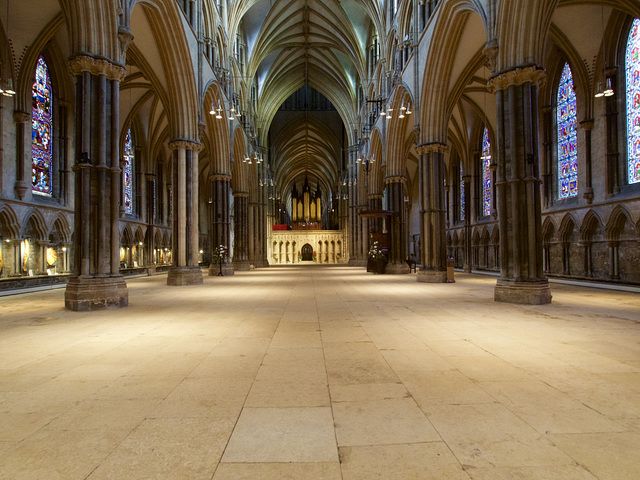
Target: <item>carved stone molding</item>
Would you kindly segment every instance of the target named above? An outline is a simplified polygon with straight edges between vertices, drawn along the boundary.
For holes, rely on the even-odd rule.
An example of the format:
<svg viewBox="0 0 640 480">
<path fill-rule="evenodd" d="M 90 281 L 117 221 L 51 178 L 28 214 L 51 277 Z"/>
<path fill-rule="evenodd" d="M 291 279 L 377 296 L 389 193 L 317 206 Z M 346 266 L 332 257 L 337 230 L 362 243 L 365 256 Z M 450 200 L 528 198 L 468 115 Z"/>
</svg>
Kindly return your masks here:
<svg viewBox="0 0 640 480">
<path fill-rule="evenodd" d="M 181 149 L 186 150 L 190 150 L 198 152 L 204 147 L 198 142 L 193 140 L 185 139 L 176 139 L 171 141 L 168 145 L 171 150 L 179 150 Z"/>
<path fill-rule="evenodd" d="M 104 58 L 99 58 L 84 54 L 80 54 L 70 59 L 69 63 L 69 67 L 72 75 L 77 76 L 82 74 L 82 72 L 89 72 L 93 75 L 105 75 L 108 79 L 120 82 L 124 79 L 127 70 L 122 66 L 114 63 Z"/>
<path fill-rule="evenodd" d="M 496 70 L 498 53 L 499 53 L 499 48 L 496 40 L 491 40 L 486 43 L 483 52 L 489 64 L 490 71 L 493 72 Z"/>
<path fill-rule="evenodd" d="M 17 110 L 13 112 L 13 118 L 16 123 L 24 123 L 28 122 L 31 118 L 31 114 L 21 111 Z"/>
<path fill-rule="evenodd" d="M 594 126 L 594 120 L 590 119 L 591 120 L 587 120 L 580 122 L 580 126 L 585 130 L 588 131 L 593 130 Z"/>
<path fill-rule="evenodd" d="M 390 176 L 384 178 L 384 184 L 387 185 L 393 183 L 399 183 L 406 184 L 407 179 L 403 176 Z"/>
<path fill-rule="evenodd" d="M 231 182 L 232 176 L 228 174 L 222 174 L 216 173 L 218 174 L 211 174 L 208 178 L 212 181 L 216 181 L 218 180 Z"/>
<path fill-rule="evenodd" d="M 490 93 L 507 89 L 511 86 L 519 86 L 524 84 L 530 82 L 538 86 L 538 87 L 543 86 L 546 81 L 546 71 L 536 65 L 519 68 L 515 68 L 501 73 L 491 77 L 487 84 L 487 88 Z"/>
<path fill-rule="evenodd" d="M 133 44 L 134 36 L 129 28 L 125 26 L 121 25 L 118 29 L 118 38 L 121 44 L 122 52 L 126 52 L 127 48 L 132 42 Z"/>
<path fill-rule="evenodd" d="M 448 152 L 449 148 L 448 145 L 440 143 L 429 143 L 425 144 L 421 144 L 416 147 L 417 152 L 422 155 L 430 153 L 440 153 L 444 154 Z"/>
</svg>

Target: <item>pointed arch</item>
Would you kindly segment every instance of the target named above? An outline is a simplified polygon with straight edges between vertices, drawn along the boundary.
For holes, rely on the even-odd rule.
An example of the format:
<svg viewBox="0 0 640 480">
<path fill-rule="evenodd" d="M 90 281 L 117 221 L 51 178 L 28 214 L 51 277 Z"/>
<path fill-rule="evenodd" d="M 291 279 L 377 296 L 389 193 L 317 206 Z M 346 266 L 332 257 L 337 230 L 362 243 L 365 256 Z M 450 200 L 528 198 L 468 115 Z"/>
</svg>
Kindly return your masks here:
<svg viewBox="0 0 640 480">
<path fill-rule="evenodd" d="M 581 241 L 588 243 L 592 241 L 594 235 L 598 230 L 602 228 L 603 223 L 597 213 L 593 210 L 589 210 L 585 216 L 583 220 L 580 228 L 581 236 Z"/>
<path fill-rule="evenodd" d="M 132 230 L 130 225 L 126 224 L 121 235 L 121 245 L 133 245 L 134 241 L 134 238 Z"/>
<path fill-rule="evenodd" d="M 16 239 L 20 238 L 20 226 L 18 221 L 17 216 L 13 208 L 9 205 L 0 206 L 0 231 L 10 239 Z"/>
<path fill-rule="evenodd" d="M 627 222 L 633 224 L 630 216 L 626 208 L 621 205 L 617 205 L 611 213 L 607 222 L 605 230 L 608 241 L 618 241 L 622 232 L 624 231 Z"/>
<path fill-rule="evenodd" d="M 554 222 L 551 217 L 547 216 L 545 219 L 542 226 L 542 238 L 543 244 L 547 244 L 551 243 L 554 237 L 555 233 L 557 229 Z"/>
<path fill-rule="evenodd" d="M 566 213 L 562 220 L 558 231 L 561 242 L 567 243 L 571 241 L 571 237 L 573 236 L 576 224 L 576 220 L 571 213 Z"/>
<path fill-rule="evenodd" d="M 37 240 L 44 241 L 48 240 L 48 230 L 44 216 L 38 209 L 34 208 L 29 210 L 25 216 L 25 220 L 23 223 L 23 235 L 28 236 L 32 234 L 38 237 L 30 240 Z"/>
<path fill-rule="evenodd" d="M 58 241 L 62 242 L 67 243 L 71 241 L 71 230 L 67 218 L 63 213 L 59 212 L 53 224 L 52 230 L 50 234 L 57 233 Z"/>
</svg>

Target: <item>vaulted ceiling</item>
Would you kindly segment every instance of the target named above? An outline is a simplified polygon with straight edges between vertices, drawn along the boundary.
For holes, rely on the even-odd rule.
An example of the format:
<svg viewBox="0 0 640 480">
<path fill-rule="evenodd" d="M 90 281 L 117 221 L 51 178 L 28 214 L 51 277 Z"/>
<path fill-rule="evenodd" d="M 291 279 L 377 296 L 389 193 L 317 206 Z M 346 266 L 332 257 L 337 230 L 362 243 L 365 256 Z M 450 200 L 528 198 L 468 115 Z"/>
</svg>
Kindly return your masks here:
<svg viewBox="0 0 640 480">
<path fill-rule="evenodd" d="M 289 191 L 294 183 L 300 183 L 306 174 L 316 178 L 325 192 L 338 182 L 341 168 L 342 136 L 328 133 L 336 130 L 322 121 L 342 122 L 346 131 L 354 129 L 357 124 L 357 86 L 365 78 L 366 58 L 366 43 L 374 23 L 369 12 L 375 12 L 379 1 L 360 2 L 353 0 L 255 0 L 237 2 L 233 5 L 232 24 L 237 26 L 229 33 L 244 32 L 247 45 L 247 79 L 257 78 L 258 91 L 256 116 L 258 120 L 256 127 L 263 132 L 270 132 L 270 145 L 276 156 L 271 160 L 281 188 Z M 323 120 L 317 116 L 300 115 L 292 121 L 278 123 L 276 131 L 272 130 L 273 120 L 282 103 L 295 92 L 305 86 L 313 88 L 329 99 L 339 114 L 339 119 L 335 114 Z"/>
</svg>

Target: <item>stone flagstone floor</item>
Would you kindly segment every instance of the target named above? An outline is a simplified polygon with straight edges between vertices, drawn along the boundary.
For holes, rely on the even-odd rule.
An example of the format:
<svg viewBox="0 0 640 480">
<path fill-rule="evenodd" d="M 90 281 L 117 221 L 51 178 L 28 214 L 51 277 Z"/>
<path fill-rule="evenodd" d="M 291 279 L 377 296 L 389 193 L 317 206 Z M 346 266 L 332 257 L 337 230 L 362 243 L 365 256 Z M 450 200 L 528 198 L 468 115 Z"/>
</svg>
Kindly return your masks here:
<svg viewBox="0 0 640 480">
<path fill-rule="evenodd" d="M 494 278 L 458 274 L 456 284 L 433 285 L 416 282 L 415 275 L 393 276 L 367 274 L 362 268 L 303 266 L 262 269 L 224 277 L 205 277 L 203 286 L 166 287 L 166 276 L 128 279 L 129 308 L 83 314 L 63 310 L 63 289 L 0 298 L 0 479 L 127 479 L 232 480 L 243 479 L 410 480 L 637 480 L 640 476 L 640 294 L 552 284 L 553 304 L 544 306 L 521 306 L 493 302 Z"/>
</svg>

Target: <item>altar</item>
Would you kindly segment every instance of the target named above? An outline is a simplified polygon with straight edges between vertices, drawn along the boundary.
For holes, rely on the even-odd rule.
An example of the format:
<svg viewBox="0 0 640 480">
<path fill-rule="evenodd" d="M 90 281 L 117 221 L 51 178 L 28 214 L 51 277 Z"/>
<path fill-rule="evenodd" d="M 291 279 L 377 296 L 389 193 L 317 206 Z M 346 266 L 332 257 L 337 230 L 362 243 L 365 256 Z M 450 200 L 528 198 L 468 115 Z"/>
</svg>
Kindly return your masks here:
<svg viewBox="0 0 640 480">
<path fill-rule="evenodd" d="M 340 230 L 291 230 L 283 231 L 271 231 L 271 237 L 268 248 L 268 257 L 270 265 L 295 264 L 305 262 L 311 262 L 321 264 L 333 264 L 346 263 L 348 259 L 345 253 L 345 233 Z"/>
</svg>

